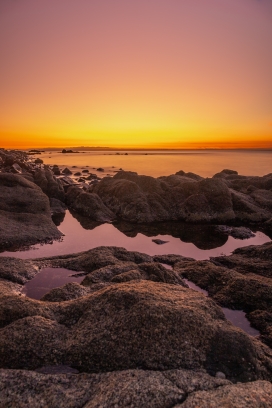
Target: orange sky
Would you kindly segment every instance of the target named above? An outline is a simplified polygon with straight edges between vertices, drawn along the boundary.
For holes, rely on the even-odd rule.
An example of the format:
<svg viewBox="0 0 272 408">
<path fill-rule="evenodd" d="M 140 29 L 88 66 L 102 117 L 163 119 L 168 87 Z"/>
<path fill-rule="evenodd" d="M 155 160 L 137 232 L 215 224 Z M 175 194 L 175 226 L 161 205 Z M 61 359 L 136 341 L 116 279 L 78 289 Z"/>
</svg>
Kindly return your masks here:
<svg viewBox="0 0 272 408">
<path fill-rule="evenodd" d="M 0 146 L 9 148 L 89 146 L 167 148 L 272 147 L 272 0 L 266 0 L 85 0 L 24 0 L 16 1 L 2 0 L 0 4 L 0 90 Z"/>
</svg>

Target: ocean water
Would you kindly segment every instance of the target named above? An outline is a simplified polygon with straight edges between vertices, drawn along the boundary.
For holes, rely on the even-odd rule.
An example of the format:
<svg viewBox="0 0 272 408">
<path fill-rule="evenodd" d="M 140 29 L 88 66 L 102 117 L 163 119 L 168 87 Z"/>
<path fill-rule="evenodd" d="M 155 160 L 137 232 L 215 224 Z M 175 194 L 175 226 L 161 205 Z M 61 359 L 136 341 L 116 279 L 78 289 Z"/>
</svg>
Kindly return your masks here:
<svg viewBox="0 0 272 408">
<path fill-rule="evenodd" d="M 155 177 L 163 176 L 173 174 L 181 170 L 198 174 L 204 177 L 210 177 L 224 169 L 230 169 L 235 170 L 242 175 L 251 175 L 262 176 L 272 172 L 272 151 L 248 150 L 200 150 L 168 151 L 131 151 L 88 151 L 77 153 L 62 154 L 61 152 L 51 151 L 47 151 L 38 156 L 45 161 L 43 162 L 50 165 L 57 164 L 61 167 L 66 167 L 77 166 L 79 169 L 88 166 L 93 170 L 100 167 L 104 168 L 106 173 L 112 174 L 117 170 L 121 168 L 128 171 L 133 171 L 138 173 Z"/>
</svg>

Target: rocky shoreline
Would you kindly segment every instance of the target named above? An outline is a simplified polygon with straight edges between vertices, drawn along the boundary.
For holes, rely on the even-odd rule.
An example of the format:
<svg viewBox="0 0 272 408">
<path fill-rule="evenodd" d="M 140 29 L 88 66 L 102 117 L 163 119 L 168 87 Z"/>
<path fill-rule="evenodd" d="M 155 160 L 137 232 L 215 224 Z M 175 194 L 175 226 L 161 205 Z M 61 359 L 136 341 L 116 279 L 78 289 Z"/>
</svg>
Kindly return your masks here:
<svg viewBox="0 0 272 408">
<path fill-rule="evenodd" d="M 202 261 L 175 255 L 151 256 L 117 247 L 101 247 L 75 254 L 27 260 L 9 257 L 0 257 L 0 407 L 186 407 L 270 407 L 272 399 L 272 242 L 260 246 L 240 248 L 231 255 Z M 176 221 L 228 224 L 223 229 L 226 234 L 248 235 L 246 228 L 250 223 L 271 231 L 272 209 L 272 174 L 262 177 L 244 177 L 226 169 L 208 180 L 194 174 L 181 172 L 167 177 L 154 178 L 121 171 L 113 177 L 106 177 L 94 184 L 79 183 L 72 177 L 54 175 L 54 169 L 32 159 L 25 153 L 0 149 L 0 249 L 32 244 L 62 238 L 51 217 L 64 214 L 67 206 L 96 222 L 111 222 L 116 219 L 134 222 L 141 230 L 143 223 Z M 82 273 L 84 277 L 81 283 L 70 283 L 50 291 L 38 301 L 22 295 L 23 285 L 32 279 L 43 267 L 63 268 Z M 261 333 L 256 339 L 230 323 L 225 317 L 220 306 L 244 310 L 251 322 Z M 189 288 L 184 278 L 207 290 L 209 298 Z"/>
</svg>

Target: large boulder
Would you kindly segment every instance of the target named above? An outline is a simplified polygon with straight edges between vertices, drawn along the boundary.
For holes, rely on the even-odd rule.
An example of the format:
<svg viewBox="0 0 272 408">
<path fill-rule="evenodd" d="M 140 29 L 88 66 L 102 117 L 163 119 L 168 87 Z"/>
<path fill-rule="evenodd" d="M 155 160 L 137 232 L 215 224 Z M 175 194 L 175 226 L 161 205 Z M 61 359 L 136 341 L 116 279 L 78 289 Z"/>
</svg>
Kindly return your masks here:
<svg viewBox="0 0 272 408">
<path fill-rule="evenodd" d="M 92 187 L 92 191 L 100 196 L 105 205 L 111 209 L 111 211 L 124 220 L 139 223 L 158 221 L 181 220 L 193 222 L 202 221 L 225 221 L 234 219 L 235 216 L 232 209 L 231 195 L 225 183 L 220 180 L 212 179 L 204 179 L 195 177 L 190 177 L 178 174 L 168 177 L 161 177 L 157 179 L 147 176 L 140 176 L 136 173 L 122 171 L 118 173 L 112 178 L 105 177 L 98 185 Z"/>
<path fill-rule="evenodd" d="M 60 238 L 62 234 L 58 230 L 52 221 L 50 211 L 49 200 L 39 187 L 19 175 L 8 173 L 0 173 L 0 248 L 7 248 L 13 246 L 28 245 Z"/>
</svg>

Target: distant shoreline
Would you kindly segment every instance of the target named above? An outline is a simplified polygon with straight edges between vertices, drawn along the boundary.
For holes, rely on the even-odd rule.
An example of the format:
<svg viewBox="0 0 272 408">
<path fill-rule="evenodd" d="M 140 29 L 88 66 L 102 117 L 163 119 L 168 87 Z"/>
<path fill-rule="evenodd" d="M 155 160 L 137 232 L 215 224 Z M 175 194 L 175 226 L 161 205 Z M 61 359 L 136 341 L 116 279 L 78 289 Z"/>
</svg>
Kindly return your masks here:
<svg viewBox="0 0 272 408">
<path fill-rule="evenodd" d="M 82 146 L 74 147 L 67 146 L 63 147 L 30 147 L 26 149 L 18 148 L 4 148 L 10 150 L 16 150 L 27 151 L 31 150 L 44 151 L 49 151 L 60 152 L 64 149 L 76 150 L 80 152 L 85 151 L 93 151 L 122 152 L 130 152 L 141 151 L 146 152 L 150 151 L 161 152 L 165 152 L 165 151 L 169 152 L 198 151 L 205 152 L 214 151 L 218 152 L 219 151 L 242 151 L 247 152 L 245 151 L 251 152 L 255 151 L 262 152 L 260 151 L 268 152 L 272 152 L 272 148 L 183 148 L 179 149 L 169 148 L 122 148 L 100 147 L 90 147 Z"/>
</svg>

